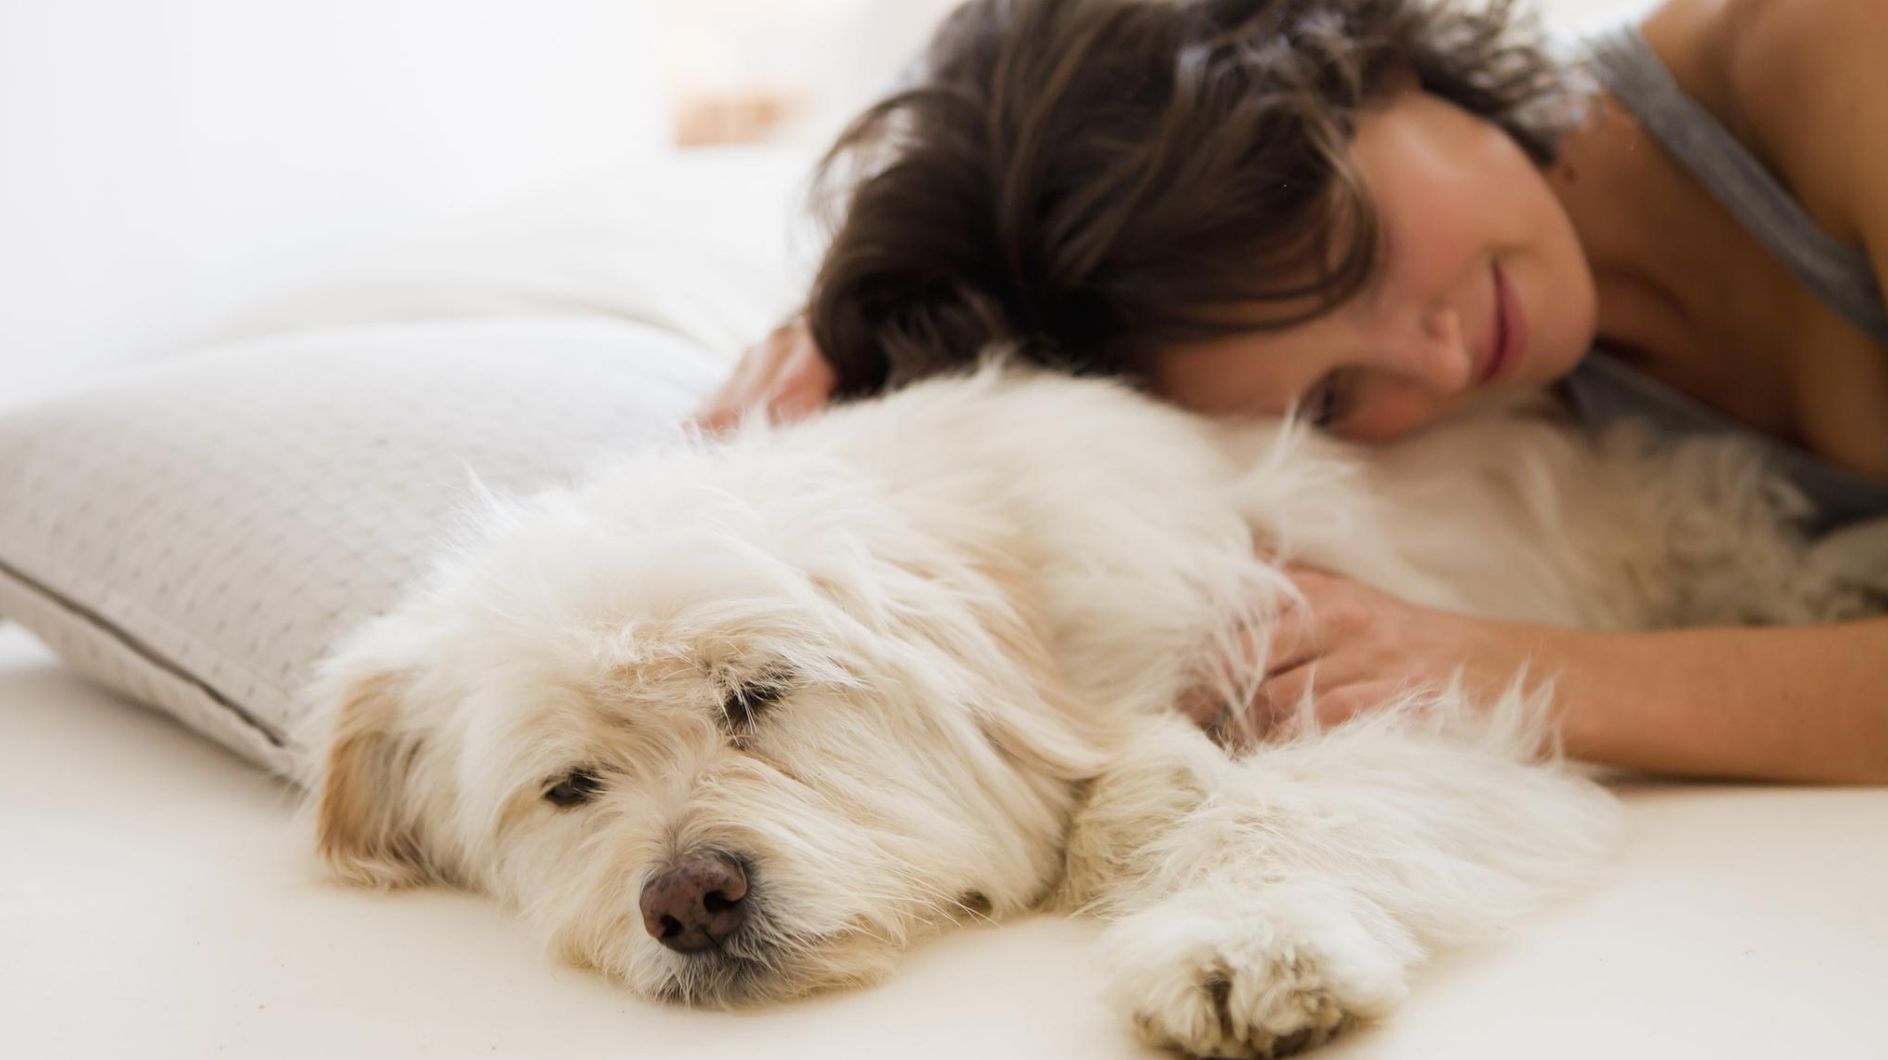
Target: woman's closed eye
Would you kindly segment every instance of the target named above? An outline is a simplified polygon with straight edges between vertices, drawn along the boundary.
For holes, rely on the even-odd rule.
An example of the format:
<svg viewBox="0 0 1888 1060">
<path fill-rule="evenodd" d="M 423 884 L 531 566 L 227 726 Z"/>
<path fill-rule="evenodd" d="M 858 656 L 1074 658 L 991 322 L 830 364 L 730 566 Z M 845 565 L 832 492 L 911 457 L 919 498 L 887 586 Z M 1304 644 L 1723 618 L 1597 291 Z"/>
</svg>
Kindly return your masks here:
<svg viewBox="0 0 1888 1060">
<path fill-rule="evenodd" d="M 1339 424 L 1352 410 L 1354 383 L 1351 373 L 1342 368 L 1326 374 L 1305 393 L 1298 403 L 1299 414 L 1318 429 L 1329 429 Z"/>
</svg>

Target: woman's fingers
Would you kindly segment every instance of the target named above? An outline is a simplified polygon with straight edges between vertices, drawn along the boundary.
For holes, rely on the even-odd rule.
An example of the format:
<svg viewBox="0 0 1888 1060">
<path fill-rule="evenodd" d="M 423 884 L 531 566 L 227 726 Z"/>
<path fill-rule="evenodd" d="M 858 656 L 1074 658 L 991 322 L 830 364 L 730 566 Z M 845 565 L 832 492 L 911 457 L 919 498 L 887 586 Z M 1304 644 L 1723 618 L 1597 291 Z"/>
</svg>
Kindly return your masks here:
<svg viewBox="0 0 1888 1060">
<path fill-rule="evenodd" d="M 796 318 L 780 326 L 744 354 L 726 383 L 696 412 L 695 423 L 705 430 L 718 431 L 731 427 L 752 411 L 759 410 L 778 423 L 803 418 L 825 406 L 837 381 L 836 373 L 823 357 L 802 318 Z"/>
<path fill-rule="evenodd" d="M 771 370 L 771 362 L 778 354 L 771 338 L 746 350 L 727 380 L 695 413 L 694 423 L 706 431 L 720 431 L 732 426 L 753 402 L 752 397 L 757 388 L 756 381 Z"/>
<path fill-rule="evenodd" d="M 1248 633 L 1223 661 L 1227 669 L 1218 688 L 1248 686 L 1254 676 L 1260 678 L 1248 704 L 1210 726 L 1216 737 L 1229 727 L 1242 736 L 1281 738 L 1291 735 L 1307 702 L 1318 725 L 1330 727 L 1405 698 L 1411 689 L 1444 684 L 1479 659 L 1505 677 L 1516 667 L 1516 655 L 1498 626 L 1423 608 L 1318 569 L 1289 564 L 1286 569 L 1300 595 Z"/>
<path fill-rule="evenodd" d="M 1316 616 L 1305 602 L 1291 601 L 1284 606 L 1275 619 L 1265 656 L 1265 678 L 1267 682 L 1283 672 L 1303 667 L 1321 654 L 1322 640 L 1316 621 Z"/>
<path fill-rule="evenodd" d="M 1330 677 L 1321 682 L 1317 666 L 1313 664 L 1286 671 L 1267 681 L 1250 707 L 1249 728 L 1262 735 L 1277 737 L 1289 736 L 1297 732 L 1296 721 L 1306 697 L 1310 698 L 1312 715 L 1321 727 L 1328 728 L 1343 724 L 1356 715 L 1382 707 L 1398 697 L 1403 685 L 1384 679 L 1359 679 L 1352 682 Z"/>
<path fill-rule="evenodd" d="M 1302 601 L 1288 601 L 1267 621 L 1241 631 L 1232 643 L 1223 645 L 1209 672 L 1181 699 L 1180 709 L 1222 744 L 1244 747 L 1265 737 L 1275 718 L 1295 707 L 1311 665 L 1320 654 L 1312 613 Z M 1240 693 L 1229 703 L 1227 692 Z"/>
<path fill-rule="evenodd" d="M 836 372 L 812 342 L 809 335 L 789 349 L 773 385 L 765 396 L 764 407 L 775 422 L 789 422 L 803 418 L 825 407 L 837 382 Z"/>
<path fill-rule="evenodd" d="M 1306 695 L 1314 693 L 1317 668 L 1313 660 L 1299 665 L 1272 673 L 1259 688 L 1249 709 L 1255 729 L 1262 732 L 1273 731 L 1295 714 Z"/>
</svg>

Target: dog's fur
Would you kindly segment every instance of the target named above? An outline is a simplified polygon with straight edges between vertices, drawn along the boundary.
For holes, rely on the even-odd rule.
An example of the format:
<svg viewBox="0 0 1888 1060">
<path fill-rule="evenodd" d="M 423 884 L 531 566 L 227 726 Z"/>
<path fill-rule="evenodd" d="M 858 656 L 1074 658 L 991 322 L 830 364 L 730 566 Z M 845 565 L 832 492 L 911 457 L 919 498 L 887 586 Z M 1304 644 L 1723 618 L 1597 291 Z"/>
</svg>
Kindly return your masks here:
<svg viewBox="0 0 1888 1060">
<path fill-rule="evenodd" d="M 598 968 L 646 996 L 708 1005 L 762 1001 L 882 977 L 914 937 L 960 919 L 1007 916 L 1049 904 L 1109 917 L 1122 1005 L 1148 1039 L 1205 1055 L 1273 1055 L 1318 1042 L 1349 1021 L 1389 1012 L 1428 946 L 1468 935 L 1575 879 L 1603 855 L 1613 814 L 1604 792 L 1551 760 L 1546 695 L 1519 683 L 1500 703 L 1468 704 L 1458 689 L 1426 689 L 1332 731 L 1298 733 L 1230 756 L 1173 710 L 1204 679 L 1229 703 L 1244 703 L 1265 663 L 1233 649 L 1240 632 L 1262 632 L 1293 596 L 1271 555 L 1319 564 L 1423 603 L 1486 615 L 1606 628 L 1830 616 L 1860 606 L 1783 527 L 1793 498 L 1735 450 L 1705 445 L 1654 458 L 1626 437 L 1599 447 L 1538 410 L 1495 410 L 1368 454 L 1284 423 L 1210 424 L 1106 383 L 990 368 L 778 429 L 752 423 L 732 438 L 628 456 L 593 481 L 514 504 L 493 500 L 426 587 L 344 644 L 315 688 L 333 727 L 317 799 L 320 850 L 345 879 L 376 887 L 445 880 L 513 904 L 570 960 Z M 747 871 L 747 922 L 720 947 L 673 953 L 643 930 L 638 891 L 665 864 L 702 849 L 727 853 Z M 588 803 L 560 808 L 545 793 L 580 769 L 601 780 Z"/>
</svg>

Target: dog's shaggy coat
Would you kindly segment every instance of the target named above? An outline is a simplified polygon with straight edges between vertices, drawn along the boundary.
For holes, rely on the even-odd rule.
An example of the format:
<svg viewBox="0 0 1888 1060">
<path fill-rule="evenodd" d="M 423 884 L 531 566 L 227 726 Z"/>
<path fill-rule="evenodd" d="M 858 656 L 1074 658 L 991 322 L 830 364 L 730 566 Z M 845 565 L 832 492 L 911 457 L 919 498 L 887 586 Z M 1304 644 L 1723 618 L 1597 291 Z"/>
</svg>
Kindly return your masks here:
<svg viewBox="0 0 1888 1060">
<path fill-rule="evenodd" d="M 1173 709 L 1204 682 L 1227 704 L 1244 703 L 1265 663 L 1234 647 L 1294 603 L 1273 556 L 1312 562 L 1423 603 L 1484 615 L 1603 628 L 1835 616 L 1860 605 L 1784 528 L 1793 498 L 1736 449 L 1704 444 L 1654 458 L 1625 436 L 1597 446 L 1540 411 L 1497 409 L 1368 454 L 1278 421 L 1212 424 L 1105 383 L 994 369 L 925 384 L 785 429 L 752 424 L 731 439 L 630 455 L 586 484 L 515 503 L 491 501 L 428 584 L 342 646 L 316 686 L 332 725 L 317 806 L 320 851 L 345 878 L 369 886 L 443 880 L 498 896 L 543 929 L 557 951 L 650 997 L 720 1005 L 778 998 L 882 977 L 914 936 L 952 922 L 1054 906 L 1107 916 L 1122 1008 L 1147 1039 L 1202 1055 L 1273 1055 L 1317 1043 L 1350 1021 L 1388 1013 L 1429 946 L 1466 936 L 1576 879 L 1603 855 L 1614 811 L 1604 791 L 1553 762 L 1545 685 L 1474 704 L 1451 688 L 1412 688 L 1404 700 L 1325 733 L 1310 727 L 1231 756 Z M 662 941 L 648 898 L 657 875 L 709 858 L 740 885 L 710 898 L 741 913 L 737 928 L 687 952 Z"/>
</svg>

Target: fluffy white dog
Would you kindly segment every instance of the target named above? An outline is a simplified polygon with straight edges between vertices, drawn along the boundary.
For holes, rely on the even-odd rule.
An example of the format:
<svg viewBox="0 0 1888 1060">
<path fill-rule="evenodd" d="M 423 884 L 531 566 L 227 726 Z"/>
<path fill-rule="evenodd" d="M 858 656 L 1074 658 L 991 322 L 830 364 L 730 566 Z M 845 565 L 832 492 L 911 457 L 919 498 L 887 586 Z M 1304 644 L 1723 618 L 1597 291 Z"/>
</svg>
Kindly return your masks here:
<svg viewBox="0 0 1888 1060">
<path fill-rule="evenodd" d="M 1829 615 L 1858 604 L 1779 524 L 1792 498 L 1734 450 L 1703 445 L 1653 460 L 1626 440 L 1598 448 L 1547 416 L 1510 408 L 1368 454 L 1279 422 L 1214 425 L 1107 384 L 986 368 L 780 430 L 752 424 L 732 439 L 628 456 L 588 484 L 490 508 L 426 587 L 344 644 L 317 685 L 333 727 L 317 802 L 320 851 L 347 880 L 382 887 L 440 880 L 493 894 L 542 928 L 557 952 L 655 998 L 719 1005 L 773 999 L 882 977 L 914 936 L 966 918 L 1002 917 L 1049 904 L 1108 916 L 1121 1004 L 1147 1039 L 1206 1056 L 1282 1055 L 1393 1008 L 1428 946 L 1464 936 L 1575 880 L 1602 856 L 1614 814 L 1607 794 L 1542 755 L 1550 729 L 1541 694 L 1470 705 L 1451 689 L 1426 689 L 1358 721 L 1229 756 L 1173 710 L 1205 680 L 1228 704 L 1244 703 L 1264 659 L 1232 672 L 1233 644 L 1292 605 L 1290 585 L 1253 547 L 1315 563 L 1425 603 L 1488 615 L 1605 627 Z"/>
</svg>

